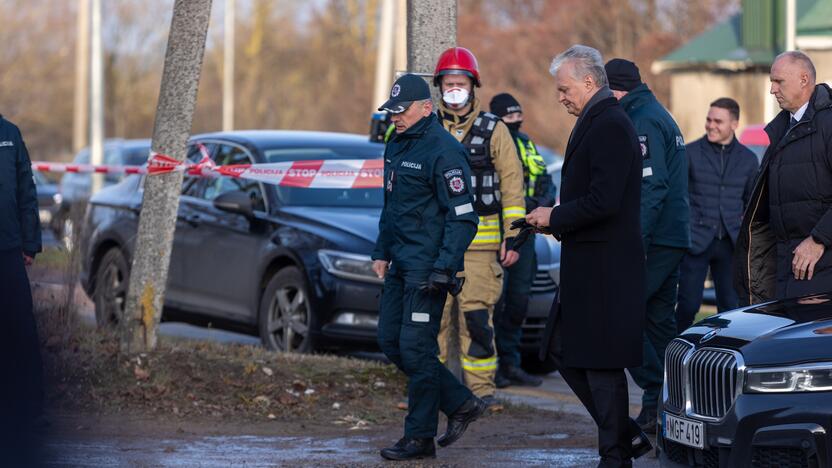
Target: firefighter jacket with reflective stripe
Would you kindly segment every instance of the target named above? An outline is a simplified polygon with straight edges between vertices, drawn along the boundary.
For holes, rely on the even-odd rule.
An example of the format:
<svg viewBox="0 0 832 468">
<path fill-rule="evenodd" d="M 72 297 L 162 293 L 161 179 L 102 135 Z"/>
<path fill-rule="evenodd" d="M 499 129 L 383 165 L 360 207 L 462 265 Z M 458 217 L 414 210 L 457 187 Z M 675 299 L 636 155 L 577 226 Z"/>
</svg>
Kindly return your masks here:
<svg viewBox="0 0 832 468">
<path fill-rule="evenodd" d="M 527 213 L 538 207 L 549 207 L 554 205 L 556 200 L 555 189 L 551 176 L 547 171 L 545 160 L 538 152 L 535 145 L 528 135 L 521 132 L 512 132 L 512 136 L 517 147 L 518 155 L 523 166 L 526 207 Z"/>
<path fill-rule="evenodd" d="M 371 259 L 392 261 L 391 271 L 429 271 L 433 269 L 454 272 L 462 271 L 464 254 L 475 234 L 478 218 L 474 211 L 469 186 L 470 172 L 463 147 L 443 130 L 435 115 L 425 117 L 401 134 L 393 134 L 385 149 L 384 160 L 384 205 L 379 222 L 379 234 Z"/>
<path fill-rule="evenodd" d="M 471 112 L 462 116 L 454 114 L 440 101 L 438 113 L 443 125 L 451 135 L 466 146 L 473 173 L 480 173 L 474 178 L 480 185 L 472 189 L 476 195 L 475 206 L 489 205 L 492 199 L 480 196 L 492 194 L 495 200 L 499 202 L 496 211 L 490 208 L 478 213 L 480 220 L 477 233 L 469 249 L 474 250 L 499 250 L 502 237 L 511 238 L 517 235 L 517 230 L 510 230 L 511 222 L 526 215 L 523 185 L 523 172 L 514 142 L 508 129 L 502 121 L 492 114 L 480 111 L 480 101 L 475 97 Z M 474 160 L 483 151 L 483 147 L 487 148 L 486 154 L 490 154 L 490 161 L 486 158 L 478 158 L 477 163 L 482 165 L 479 169 L 474 167 Z M 493 171 L 494 175 L 490 181 L 488 178 L 488 171 Z M 472 130 L 476 124 L 480 130 Z M 489 192 L 488 188 L 494 188 L 493 193 Z"/>
</svg>

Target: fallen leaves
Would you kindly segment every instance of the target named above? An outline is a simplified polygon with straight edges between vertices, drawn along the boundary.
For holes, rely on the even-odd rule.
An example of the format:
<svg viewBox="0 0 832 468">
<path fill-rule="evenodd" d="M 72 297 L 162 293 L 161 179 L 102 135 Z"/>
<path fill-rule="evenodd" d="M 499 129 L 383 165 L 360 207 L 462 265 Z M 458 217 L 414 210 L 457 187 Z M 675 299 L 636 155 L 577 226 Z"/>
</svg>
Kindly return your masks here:
<svg viewBox="0 0 832 468">
<path fill-rule="evenodd" d="M 150 374 L 149 370 L 143 369 L 138 366 L 134 366 L 133 373 L 136 379 L 142 381 L 147 380 L 150 378 Z"/>
</svg>

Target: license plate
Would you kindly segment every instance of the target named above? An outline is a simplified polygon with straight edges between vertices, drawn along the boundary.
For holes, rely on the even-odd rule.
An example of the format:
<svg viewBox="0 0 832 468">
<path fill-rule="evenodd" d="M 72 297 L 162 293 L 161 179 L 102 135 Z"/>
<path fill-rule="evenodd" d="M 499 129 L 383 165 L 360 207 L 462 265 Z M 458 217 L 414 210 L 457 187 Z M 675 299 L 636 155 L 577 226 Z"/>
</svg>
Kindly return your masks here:
<svg viewBox="0 0 832 468">
<path fill-rule="evenodd" d="M 704 424 L 700 422 L 678 417 L 665 413 L 664 414 L 663 435 L 665 439 L 680 443 L 688 446 L 703 449 L 705 436 L 704 429 Z"/>
</svg>

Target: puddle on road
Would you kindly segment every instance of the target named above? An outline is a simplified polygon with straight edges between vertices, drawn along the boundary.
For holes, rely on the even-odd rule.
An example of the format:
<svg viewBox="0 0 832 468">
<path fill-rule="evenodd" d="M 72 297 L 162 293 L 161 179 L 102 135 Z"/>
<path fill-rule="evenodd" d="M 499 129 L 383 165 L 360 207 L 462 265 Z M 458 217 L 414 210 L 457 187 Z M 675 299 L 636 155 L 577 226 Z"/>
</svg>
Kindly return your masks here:
<svg viewBox="0 0 832 468">
<path fill-rule="evenodd" d="M 376 448 L 369 444 L 369 439 L 363 437 L 328 439 L 318 439 L 298 437 L 219 436 L 198 438 L 193 440 L 155 439 L 105 440 L 96 443 L 63 441 L 53 441 L 47 445 L 48 466 L 98 467 L 122 466 L 126 465 L 178 467 L 224 467 L 243 464 L 252 467 L 266 467 L 295 460 L 313 464 L 332 460 L 336 453 L 339 460 L 351 460 L 357 463 L 376 460 Z"/>
<path fill-rule="evenodd" d="M 326 466 L 334 462 L 356 466 L 367 465 L 378 465 L 381 461 L 378 455 L 377 441 L 362 437 L 323 439 L 302 437 L 217 436 L 184 440 L 176 439 L 107 439 L 96 442 L 85 442 L 65 440 L 50 442 L 46 452 L 48 466 L 94 467 L 137 466 L 191 467 L 223 467 L 244 465 L 248 467 L 287 466 Z M 489 466 L 531 466 L 572 467 L 593 465 L 598 462 L 595 450 L 554 448 L 550 449 L 531 448 L 517 449 L 503 448 L 486 455 Z M 483 453 L 477 448 L 441 450 L 436 462 L 463 463 L 470 456 L 482 457 Z M 538 436 L 550 438 L 561 434 Z"/>
</svg>

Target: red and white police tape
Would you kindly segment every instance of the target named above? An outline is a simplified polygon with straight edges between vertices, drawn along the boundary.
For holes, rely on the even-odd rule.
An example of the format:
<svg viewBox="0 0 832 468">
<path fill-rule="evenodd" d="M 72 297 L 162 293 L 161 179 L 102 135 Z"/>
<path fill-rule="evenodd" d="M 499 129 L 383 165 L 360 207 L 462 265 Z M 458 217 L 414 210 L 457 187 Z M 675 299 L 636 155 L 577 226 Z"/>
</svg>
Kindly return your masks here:
<svg viewBox="0 0 832 468">
<path fill-rule="evenodd" d="M 272 163 L 216 166 L 205 149 L 201 148 L 203 159 L 197 164 L 182 162 L 163 154 L 151 152 L 147 165 L 137 166 L 74 164 L 42 162 L 32 162 L 32 169 L 38 171 L 81 173 L 126 174 L 147 174 L 151 175 L 182 171 L 191 176 L 210 177 L 228 177 L 250 180 L 287 187 L 343 189 L 380 188 L 383 184 L 383 163 L 382 159 L 366 160 L 323 160 L 291 161 Z"/>
</svg>

